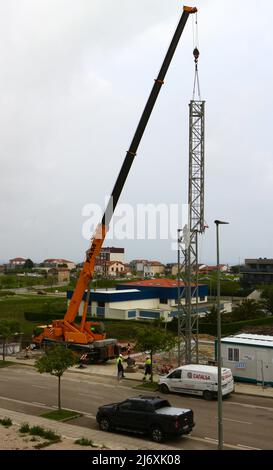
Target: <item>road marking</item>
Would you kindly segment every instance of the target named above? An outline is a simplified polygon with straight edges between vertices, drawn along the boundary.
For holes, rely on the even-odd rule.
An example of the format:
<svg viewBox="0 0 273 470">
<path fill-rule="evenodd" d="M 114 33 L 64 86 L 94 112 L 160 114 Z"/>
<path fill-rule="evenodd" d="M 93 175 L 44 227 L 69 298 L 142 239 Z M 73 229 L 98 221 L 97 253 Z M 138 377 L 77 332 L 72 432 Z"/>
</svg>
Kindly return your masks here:
<svg viewBox="0 0 273 470">
<path fill-rule="evenodd" d="M 8 397 L 0 396 L 0 401 L 1 399 L 13 402 L 15 402 L 26 405 L 33 406 L 37 406 L 35 407 L 42 406 L 45 408 L 53 408 L 50 405 L 48 406 L 40 404 L 35 404 L 35 402 L 26 402 L 21 400 L 9 398 Z"/>
<path fill-rule="evenodd" d="M 41 406 L 42 404 L 42 406 L 46 406 L 46 404 L 45 403 L 35 402 L 31 402 L 30 405 L 31 403 L 34 404 Z"/>
<path fill-rule="evenodd" d="M 207 440 L 212 441 L 217 443 L 218 441 L 214 438 L 206 437 L 203 439 Z"/>
<path fill-rule="evenodd" d="M 212 438 L 206 437 L 204 438 L 192 436 L 183 436 L 184 439 L 190 439 L 196 441 L 202 442 L 208 444 L 215 445 L 219 442 L 217 440 Z M 224 447 L 238 450 L 238 445 L 236 445 L 224 443 Z"/>
<path fill-rule="evenodd" d="M 249 446 L 238 444 L 237 445 L 238 447 L 243 449 L 250 450 L 262 450 L 262 449 Z"/>
<path fill-rule="evenodd" d="M 228 418 L 223 418 L 223 420 L 234 422 L 242 424 L 248 424 L 250 425 L 254 423 L 244 421 L 236 420 Z M 215 419 L 218 419 L 217 415 L 216 417 L 215 415 Z"/>
<path fill-rule="evenodd" d="M 264 406 L 248 404 L 236 402 L 230 402 L 225 404 L 230 405 L 238 405 L 242 407 L 258 409 L 262 409 L 266 410 L 273 411 L 273 408 L 271 407 L 264 407 Z"/>
<path fill-rule="evenodd" d="M 45 386 L 33 385 L 32 383 L 32 387 L 39 388 L 39 389 L 43 389 L 50 390 L 50 388 Z"/>
</svg>

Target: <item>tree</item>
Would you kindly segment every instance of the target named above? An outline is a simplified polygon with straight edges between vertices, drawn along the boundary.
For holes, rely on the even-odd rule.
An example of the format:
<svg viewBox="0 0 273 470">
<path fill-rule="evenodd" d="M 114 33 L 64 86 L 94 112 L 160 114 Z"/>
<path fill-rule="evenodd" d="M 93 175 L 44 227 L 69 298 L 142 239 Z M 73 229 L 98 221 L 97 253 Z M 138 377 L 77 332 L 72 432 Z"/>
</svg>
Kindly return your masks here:
<svg viewBox="0 0 273 470">
<path fill-rule="evenodd" d="M 31 259 L 27 259 L 24 264 L 24 268 L 27 269 L 32 269 L 34 266 L 34 264 L 32 260 Z"/>
<path fill-rule="evenodd" d="M 77 360 L 73 352 L 67 349 L 61 345 L 57 345 L 52 349 L 44 356 L 40 358 L 35 362 L 35 366 L 39 373 L 49 373 L 54 376 L 58 377 L 58 409 L 61 410 L 61 378 L 64 372 L 71 366 L 75 364 Z"/>
<path fill-rule="evenodd" d="M 5 351 L 6 343 L 9 338 L 13 337 L 15 333 L 19 333 L 20 331 L 20 327 L 19 323 L 13 320 L 1 320 L 0 323 L 0 338 L 2 338 L 3 351 L 2 352 L 3 361 L 5 361 Z"/>
<path fill-rule="evenodd" d="M 269 286 L 263 286 L 263 289 L 261 294 L 262 304 L 266 310 L 272 314 L 273 314 L 273 286 L 271 285 L 267 285 Z"/>
<path fill-rule="evenodd" d="M 258 318 L 262 316 L 265 316 L 265 314 L 260 303 L 252 299 L 245 299 L 242 303 L 233 308 L 231 316 L 233 321 L 241 321 Z"/>
<path fill-rule="evenodd" d="M 145 327 L 136 333 L 136 339 L 137 341 L 134 349 L 140 351 L 149 351 L 151 358 L 151 366 L 153 363 L 153 357 L 154 353 L 161 351 L 167 351 L 173 348 L 176 344 L 175 337 L 169 333 L 167 333 L 159 327 L 154 328 L 150 327 Z M 151 381 L 153 381 L 153 368 L 152 366 L 151 375 Z"/>
<path fill-rule="evenodd" d="M 217 312 L 217 308 L 214 304 L 209 310 L 207 313 L 205 319 L 204 317 L 204 321 L 210 324 L 212 328 L 211 329 L 211 333 L 216 334 L 217 330 L 217 316 L 218 316 Z"/>
</svg>

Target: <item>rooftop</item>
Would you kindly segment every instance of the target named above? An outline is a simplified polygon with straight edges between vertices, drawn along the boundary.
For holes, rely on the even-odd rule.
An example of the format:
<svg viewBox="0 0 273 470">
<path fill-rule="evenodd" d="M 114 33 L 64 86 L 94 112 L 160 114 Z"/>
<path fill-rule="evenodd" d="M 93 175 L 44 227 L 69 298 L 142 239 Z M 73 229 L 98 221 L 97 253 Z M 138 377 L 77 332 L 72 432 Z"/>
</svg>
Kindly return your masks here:
<svg viewBox="0 0 273 470">
<path fill-rule="evenodd" d="M 178 286 L 178 281 L 176 280 L 162 278 L 160 279 L 153 279 L 137 281 L 134 281 L 123 283 L 122 284 L 146 287 L 158 287 L 173 288 L 177 288 Z M 179 286 L 184 286 L 184 282 L 180 282 Z"/>
<path fill-rule="evenodd" d="M 246 345 L 261 346 L 273 348 L 273 336 L 268 335 L 264 335 L 252 334 L 243 333 L 237 335 L 224 338 L 221 339 L 222 343 L 232 343 Z"/>
</svg>

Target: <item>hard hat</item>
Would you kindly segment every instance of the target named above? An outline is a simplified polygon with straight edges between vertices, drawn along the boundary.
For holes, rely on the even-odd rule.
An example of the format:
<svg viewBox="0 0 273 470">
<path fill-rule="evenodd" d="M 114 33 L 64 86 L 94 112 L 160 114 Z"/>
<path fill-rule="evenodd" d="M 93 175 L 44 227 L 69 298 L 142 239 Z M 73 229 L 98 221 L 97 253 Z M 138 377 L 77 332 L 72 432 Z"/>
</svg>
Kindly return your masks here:
<svg viewBox="0 0 273 470">
<path fill-rule="evenodd" d="M 119 354 L 119 357 L 123 357 L 122 354 Z"/>
</svg>

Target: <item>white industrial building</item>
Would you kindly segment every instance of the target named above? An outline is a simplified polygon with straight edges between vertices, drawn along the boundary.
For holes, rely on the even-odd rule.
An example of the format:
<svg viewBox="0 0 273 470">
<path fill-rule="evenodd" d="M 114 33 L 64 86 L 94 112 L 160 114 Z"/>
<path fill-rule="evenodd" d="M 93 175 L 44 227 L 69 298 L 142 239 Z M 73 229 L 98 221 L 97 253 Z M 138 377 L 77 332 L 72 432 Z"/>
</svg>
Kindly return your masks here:
<svg viewBox="0 0 273 470">
<path fill-rule="evenodd" d="M 222 355 L 223 367 L 231 368 L 235 380 L 247 382 L 258 383 L 265 385 L 269 385 L 273 386 L 273 336 L 241 333 L 237 335 L 224 338 L 221 339 L 222 349 Z"/>
<path fill-rule="evenodd" d="M 177 302 L 178 288 L 177 281 L 165 279 L 137 281 L 118 285 L 116 289 L 98 290 L 91 292 L 88 309 L 88 314 L 102 319 L 106 318 L 127 320 L 129 319 L 136 320 L 141 319 L 150 320 L 162 318 L 165 321 L 171 321 L 174 316 L 177 316 Z M 208 288 L 204 285 L 200 285 L 197 291 L 193 285 L 192 290 L 192 296 L 195 298 L 197 292 L 199 302 L 204 304 L 207 300 L 207 294 Z M 74 292 L 68 290 L 67 297 L 69 302 Z M 80 309 L 80 315 L 83 310 L 84 300 Z M 180 286 L 182 293 L 186 286 Z M 182 303 L 185 303 L 185 298 L 182 298 Z"/>
</svg>

